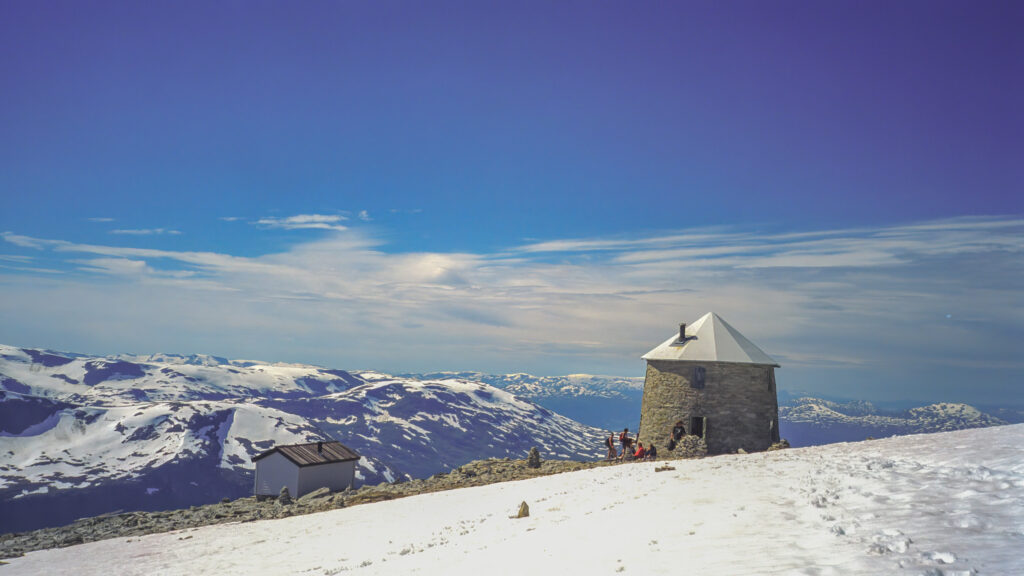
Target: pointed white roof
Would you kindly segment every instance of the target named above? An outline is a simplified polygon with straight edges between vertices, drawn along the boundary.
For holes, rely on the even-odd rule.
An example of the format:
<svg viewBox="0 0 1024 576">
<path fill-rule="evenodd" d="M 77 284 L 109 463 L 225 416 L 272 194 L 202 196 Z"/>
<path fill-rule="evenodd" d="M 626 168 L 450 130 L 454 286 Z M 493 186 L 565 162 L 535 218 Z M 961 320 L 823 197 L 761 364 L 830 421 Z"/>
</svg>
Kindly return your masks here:
<svg viewBox="0 0 1024 576">
<path fill-rule="evenodd" d="M 718 315 L 710 311 L 692 324 L 687 325 L 685 331 L 686 341 L 680 341 L 678 332 L 663 343 L 641 357 L 647 360 L 729 362 L 779 366 L 777 362 L 770 357 Z"/>
</svg>

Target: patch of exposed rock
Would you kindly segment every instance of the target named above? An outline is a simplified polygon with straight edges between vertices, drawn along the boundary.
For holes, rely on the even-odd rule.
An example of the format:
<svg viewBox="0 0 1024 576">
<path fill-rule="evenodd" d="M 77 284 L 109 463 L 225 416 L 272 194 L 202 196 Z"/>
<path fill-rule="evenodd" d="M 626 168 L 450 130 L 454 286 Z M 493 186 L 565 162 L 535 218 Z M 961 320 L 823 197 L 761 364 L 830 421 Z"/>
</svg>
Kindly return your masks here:
<svg viewBox="0 0 1024 576">
<path fill-rule="evenodd" d="M 519 480 L 612 465 L 621 465 L 621 462 L 541 461 L 538 467 L 530 467 L 527 460 L 511 460 L 506 458 L 474 461 L 449 472 L 426 478 L 391 484 L 386 483 L 333 493 L 324 487 L 299 498 L 263 497 L 250 497 L 233 500 L 225 499 L 219 503 L 170 511 L 109 514 L 80 520 L 68 525 L 26 532 L 0 535 L 0 558 L 11 558 L 36 550 L 60 547 L 113 538 L 127 538 L 199 527 L 214 524 L 272 519 L 326 511 L 356 505 L 395 499 L 419 494 Z M 665 455 L 669 458 L 700 457 L 699 450 L 678 446 L 675 451 Z"/>
<path fill-rule="evenodd" d="M 704 439 L 695 435 L 683 435 L 672 450 L 665 450 L 664 455 L 671 459 L 694 458 L 705 457 L 708 449 Z M 659 450 L 659 455 L 662 454 Z"/>
</svg>

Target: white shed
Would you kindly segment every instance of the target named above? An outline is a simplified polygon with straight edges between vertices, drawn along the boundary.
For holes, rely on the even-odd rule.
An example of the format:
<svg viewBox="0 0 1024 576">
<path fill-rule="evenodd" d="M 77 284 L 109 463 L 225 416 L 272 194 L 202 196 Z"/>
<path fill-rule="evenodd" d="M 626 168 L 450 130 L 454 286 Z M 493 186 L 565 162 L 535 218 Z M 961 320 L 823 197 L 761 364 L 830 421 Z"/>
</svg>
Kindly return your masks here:
<svg viewBox="0 0 1024 576">
<path fill-rule="evenodd" d="M 325 486 L 333 491 L 339 491 L 354 485 L 355 465 L 360 456 L 354 451 L 337 441 L 277 446 L 258 455 L 253 458 L 256 468 L 254 491 L 256 495 L 277 496 L 285 485 L 292 497 L 298 497 Z"/>
</svg>

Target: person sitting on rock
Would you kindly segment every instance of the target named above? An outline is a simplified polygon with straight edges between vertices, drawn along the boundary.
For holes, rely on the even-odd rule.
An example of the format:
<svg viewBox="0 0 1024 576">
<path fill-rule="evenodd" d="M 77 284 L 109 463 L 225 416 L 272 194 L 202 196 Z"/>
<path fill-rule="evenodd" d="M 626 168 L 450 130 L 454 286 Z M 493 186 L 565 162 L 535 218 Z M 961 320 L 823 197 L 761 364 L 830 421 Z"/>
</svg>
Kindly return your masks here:
<svg viewBox="0 0 1024 576">
<path fill-rule="evenodd" d="M 634 454 L 634 459 L 638 460 L 642 460 L 645 458 L 646 452 L 642 442 L 638 442 L 638 447 Z"/>
<path fill-rule="evenodd" d="M 678 443 L 686 433 L 683 421 L 679 419 L 674 425 L 667 443 L 668 450 L 671 451 L 675 449 Z"/>
<path fill-rule="evenodd" d="M 657 451 L 656 446 L 652 444 L 646 452 L 645 459 L 650 460 L 655 460 L 657 456 Z"/>
<path fill-rule="evenodd" d="M 672 431 L 672 437 L 677 443 L 686 433 L 685 427 L 682 420 L 678 420 L 675 424 Z"/>
</svg>

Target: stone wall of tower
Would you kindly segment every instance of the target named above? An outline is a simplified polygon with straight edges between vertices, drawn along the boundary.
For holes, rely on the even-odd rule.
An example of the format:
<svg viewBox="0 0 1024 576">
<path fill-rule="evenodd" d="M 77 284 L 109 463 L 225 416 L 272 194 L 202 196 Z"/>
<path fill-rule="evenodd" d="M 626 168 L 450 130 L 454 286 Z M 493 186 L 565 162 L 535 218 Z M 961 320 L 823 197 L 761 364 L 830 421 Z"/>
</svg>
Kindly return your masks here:
<svg viewBox="0 0 1024 576">
<path fill-rule="evenodd" d="M 652 443 L 664 451 L 675 422 L 682 420 L 689 434 L 692 417 L 704 417 L 706 421 L 706 441 L 709 453 L 729 453 L 741 448 L 747 451 L 765 450 L 774 442 L 778 441 L 778 406 L 773 366 L 736 363 L 676 361 L 648 361 L 642 403 L 639 439 L 646 447 Z M 693 388 L 694 367 L 704 367 L 704 388 Z"/>
</svg>

